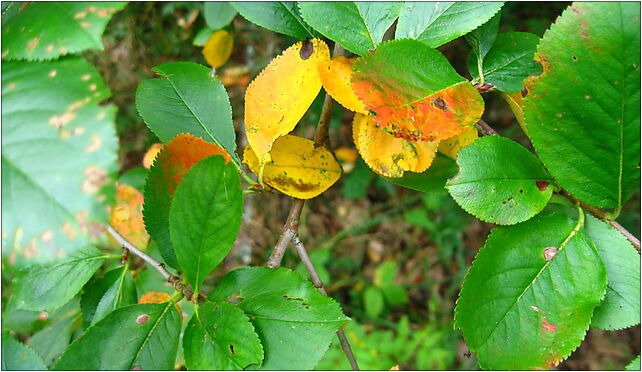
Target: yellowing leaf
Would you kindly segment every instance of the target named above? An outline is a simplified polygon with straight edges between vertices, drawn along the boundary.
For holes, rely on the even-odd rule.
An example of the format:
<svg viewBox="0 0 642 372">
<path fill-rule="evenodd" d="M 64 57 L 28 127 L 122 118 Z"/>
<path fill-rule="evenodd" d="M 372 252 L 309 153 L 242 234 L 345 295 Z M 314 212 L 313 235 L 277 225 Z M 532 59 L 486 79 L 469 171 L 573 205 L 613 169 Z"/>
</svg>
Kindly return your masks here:
<svg viewBox="0 0 642 372">
<path fill-rule="evenodd" d="M 313 141 L 305 138 L 290 135 L 286 135 L 276 140 L 270 154 L 272 159 L 265 164 L 263 179 L 267 184 L 287 195 L 302 199 L 309 199 L 317 196 L 333 185 L 340 177 L 342 170 L 332 153 L 323 147 L 316 147 Z M 259 165 L 258 158 L 249 145 L 244 150 L 244 161 L 254 173 L 259 173 Z"/>
<path fill-rule="evenodd" d="M 368 111 L 352 89 L 351 79 L 356 58 L 347 58 L 343 56 L 337 56 L 326 62 L 323 62 L 318 65 L 319 72 L 324 89 L 340 104 L 349 110 L 365 114 L 369 112 Z"/>
<path fill-rule="evenodd" d="M 269 153 L 275 140 L 291 132 L 311 104 L 321 88 L 321 82 L 317 66 L 320 63 L 329 60 L 329 51 L 327 46 L 322 40 L 313 39 L 308 41 L 294 44 L 273 60 L 269 64 L 252 82 L 247 89 L 245 97 L 245 123 L 248 142 L 262 163 L 269 160 Z"/>
<path fill-rule="evenodd" d="M 463 133 L 441 141 L 439 144 L 438 151 L 447 156 L 455 160 L 460 149 L 470 144 L 478 138 L 478 130 L 474 127 L 468 127 Z"/>
<path fill-rule="evenodd" d="M 163 145 L 159 143 L 157 143 L 150 146 L 150 147 L 145 154 L 143 160 L 143 165 L 146 169 L 150 169 L 156 157 L 161 150 Z"/>
<path fill-rule="evenodd" d="M 372 115 L 355 114 L 353 125 L 353 138 L 357 149 L 364 160 L 372 170 L 384 176 L 397 178 L 402 177 L 405 171 L 420 173 L 429 168 L 437 152 L 439 141 L 423 142 L 415 142 L 396 137 L 376 126 Z"/>
<path fill-rule="evenodd" d="M 233 34 L 225 30 L 218 30 L 212 34 L 203 48 L 202 53 L 210 67 L 218 68 L 227 62 L 233 50 L 233 41 L 234 39 Z"/>
<path fill-rule="evenodd" d="M 353 149 L 345 147 L 341 147 L 337 149 L 334 151 L 336 158 L 344 162 L 352 163 L 356 161 L 358 156 L 357 152 Z"/>
<path fill-rule="evenodd" d="M 145 228 L 142 211 L 144 197 L 137 189 L 125 184 L 117 184 L 116 203 L 111 210 L 110 217 L 110 224 L 124 237 L 135 246 L 144 249 L 149 241 L 149 236 Z"/>
<path fill-rule="evenodd" d="M 159 304 L 167 302 L 170 300 L 171 296 L 165 292 L 155 291 L 146 292 L 139 300 L 137 304 Z M 177 303 L 175 306 L 182 319 L 182 312 Z"/>
<path fill-rule="evenodd" d="M 527 128 L 525 124 L 524 115 L 522 107 L 522 99 L 523 97 L 521 92 L 515 93 L 507 93 L 499 92 L 504 99 L 509 105 L 523 131 L 528 135 Z"/>
<path fill-rule="evenodd" d="M 158 156 L 156 161 L 162 168 L 162 172 L 165 178 L 166 186 L 171 196 L 175 189 L 192 166 L 204 158 L 213 155 L 222 155 L 228 163 L 231 159 L 229 155 L 225 150 L 218 146 L 187 133 L 183 133 L 178 135 L 168 142 Z"/>
</svg>

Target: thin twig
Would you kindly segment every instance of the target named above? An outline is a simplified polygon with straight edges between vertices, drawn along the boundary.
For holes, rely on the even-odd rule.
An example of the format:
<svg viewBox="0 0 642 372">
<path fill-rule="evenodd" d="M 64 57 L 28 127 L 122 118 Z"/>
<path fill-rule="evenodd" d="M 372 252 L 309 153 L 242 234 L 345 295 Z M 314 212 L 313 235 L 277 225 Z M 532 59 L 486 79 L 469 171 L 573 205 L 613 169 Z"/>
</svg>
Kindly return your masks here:
<svg viewBox="0 0 642 372">
<path fill-rule="evenodd" d="M 321 146 L 327 143 L 329 136 L 329 126 L 332 110 L 334 106 L 334 99 L 328 94 L 326 94 L 322 108 L 314 139 L 315 145 L 317 146 Z M 345 50 L 339 43 L 335 43 L 333 51 L 333 56 L 345 55 Z"/>
<path fill-rule="evenodd" d="M 171 274 L 165 267 L 164 265 L 142 251 L 131 243 L 110 225 L 106 225 L 107 232 L 126 250 L 138 256 L 153 267 L 171 284 L 189 300 L 191 301 L 193 297 L 193 291 L 182 284 L 180 278 Z"/>
<path fill-rule="evenodd" d="M 302 262 L 310 275 L 313 285 L 317 288 L 319 292 L 325 296 L 329 296 L 328 295 L 318 274 L 315 269 L 313 264 L 303 244 L 298 235 L 295 235 L 292 240 Z M 349 342 L 342 329 L 340 327 L 336 332 L 343 350 L 350 363 L 353 370 L 360 370 Z"/>
<path fill-rule="evenodd" d="M 266 264 L 267 267 L 276 268 L 280 266 L 282 260 L 287 247 L 294 236 L 298 234 L 298 226 L 301 213 L 305 201 L 301 199 L 295 199 L 290 210 L 284 230 L 279 239 Z"/>
<path fill-rule="evenodd" d="M 492 127 L 483 120 L 480 119 L 475 125 L 482 133 L 483 134 L 489 136 L 500 136 Z"/>
</svg>

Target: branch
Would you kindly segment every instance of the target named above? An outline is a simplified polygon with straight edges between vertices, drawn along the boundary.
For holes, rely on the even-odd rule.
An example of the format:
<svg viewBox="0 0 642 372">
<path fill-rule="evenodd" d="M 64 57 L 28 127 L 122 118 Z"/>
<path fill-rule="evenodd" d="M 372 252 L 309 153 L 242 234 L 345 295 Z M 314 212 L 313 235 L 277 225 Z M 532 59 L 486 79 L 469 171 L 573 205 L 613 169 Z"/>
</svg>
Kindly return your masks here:
<svg viewBox="0 0 642 372">
<path fill-rule="evenodd" d="M 323 296 L 328 296 L 321 280 L 312 263 L 302 242 L 297 234 L 292 239 L 293 242 L 301 260 L 310 275 L 313 284 Z M 360 370 L 351 348 L 350 344 L 342 329 L 340 327 L 336 332 L 343 350 L 350 363 L 353 370 Z"/>
<path fill-rule="evenodd" d="M 475 125 L 482 133 L 483 135 L 490 136 L 500 136 L 492 127 L 483 120 L 480 119 Z"/>
<path fill-rule="evenodd" d="M 127 251 L 134 253 L 161 273 L 160 274 L 180 292 L 184 294 L 187 299 L 191 301 L 193 296 L 193 292 L 180 282 L 180 278 L 173 275 L 165 268 L 164 264 L 157 261 L 132 244 L 109 224 L 106 227 L 107 232 Z"/>
</svg>

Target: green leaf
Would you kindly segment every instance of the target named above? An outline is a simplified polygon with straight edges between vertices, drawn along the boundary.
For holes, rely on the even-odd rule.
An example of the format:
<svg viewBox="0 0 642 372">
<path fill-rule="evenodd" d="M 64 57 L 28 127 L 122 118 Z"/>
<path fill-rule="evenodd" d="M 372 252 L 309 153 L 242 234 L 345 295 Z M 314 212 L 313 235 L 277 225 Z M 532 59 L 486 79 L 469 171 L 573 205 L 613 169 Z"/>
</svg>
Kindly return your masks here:
<svg viewBox="0 0 642 372">
<path fill-rule="evenodd" d="M 377 318 L 381 313 L 384 309 L 384 301 L 383 294 L 379 288 L 374 286 L 370 286 L 365 289 L 364 294 L 364 306 L 367 314 L 372 318 Z"/>
<path fill-rule="evenodd" d="M 10 19 L 7 23 L 3 23 L 2 28 L 3 43 L 2 50 L 2 58 L 6 60 L 34 60 L 53 59 L 69 53 L 75 53 L 88 49 L 103 50 L 101 36 L 112 15 L 123 8 L 128 3 L 124 2 L 32 2 Z"/>
<path fill-rule="evenodd" d="M 528 76 L 539 75 L 542 70 L 541 66 L 532 59 L 540 39 L 534 34 L 523 32 L 510 32 L 499 34 L 493 47 L 488 53 L 483 61 L 483 66 L 484 84 L 493 84 L 497 90 L 509 93 L 521 92 L 523 88 L 523 82 Z M 471 75 L 475 79 L 479 78 L 476 54 L 471 52 L 468 57 L 468 68 Z"/>
<path fill-rule="evenodd" d="M 472 48 L 473 52 L 479 59 L 483 60 L 494 44 L 498 33 L 501 16 L 501 11 L 498 11 L 492 18 L 479 27 L 475 29 L 466 35 L 465 38 Z"/>
<path fill-rule="evenodd" d="M 267 29 L 299 39 L 304 40 L 311 36 L 315 37 L 309 28 L 309 26 L 303 21 L 294 1 L 269 1 L 267 2 L 229 2 L 241 15 L 249 21 Z"/>
<path fill-rule="evenodd" d="M 576 2 L 564 12 L 544 35 L 534 58 L 543 65 L 543 74 L 526 81 L 528 94 L 523 101 L 524 116 L 529 137 L 544 164 L 562 187 L 581 200 L 598 207 L 619 208 L 640 185 L 640 19 L 634 15 L 640 12 L 640 3 L 613 2 L 609 3 Z"/>
<path fill-rule="evenodd" d="M 386 178 L 389 182 L 414 190 L 424 192 L 445 192 L 445 187 L 447 180 L 457 174 L 458 168 L 455 161 L 441 154 L 437 154 L 429 169 L 421 173 L 408 172 L 404 172 L 404 176 L 400 178 Z"/>
<path fill-rule="evenodd" d="M 616 330 L 632 326 L 640 323 L 640 255 L 625 237 L 615 229 L 592 216 L 588 215 L 585 225 L 585 233 L 594 243 L 605 265 L 608 279 L 606 294 L 602 304 L 596 309 L 590 326 L 606 330 Z"/>
<path fill-rule="evenodd" d="M 333 300 L 320 294 L 314 286 L 297 273 L 284 268 L 272 269 L 264 267 L 251 267 L 234 270 L 226 275 L 208 298 L 212 301 L 227 301 L 236 303 L 249 317 L 261 340 L 265 356 L 260 369 L 265 370 L 294 369 L 304 370 L 314 368 L 327 349 L 337 329 L 349 319 L 343 314 L 339 305 Z"/>
<path fill-rule="evenodd" d="M 215 30 L 209 27 L 206 26 L 199 30 L 194 37 L 193 41 L 193 45 L 197 46 L 202 47 L 206 44 L 212 34 Z"/>
<path fill-rule="evenodd" d="M 113 270 L 117 272 L 118 276 L 112 285 L 106 290 L 98 303 L 91 321 L 92 325 L 103 319 L 106 315 L 115 310 L 126 305 L 135 304 L 137 301 L 137 294 L 135 285 L 132 277 L 129 271 L 129 265 L 125 265 L 121 268 Z"/>
<path fill-rule="evenodd" d="M 72 343 L 51 369 L 56 370 L 130 370 L 136 366 L 146 370 L 169 370 L 174 369 L 174 362 L 176 355 L 181 324 L 181 318 L 173 302 L 168 302 L 161 304 L 141 304 L 127 306 L 116 310 L 91 327 L 81 336 Z"/>
<path fill-rule="evenodd" d="M 375 272 L 374 283 L 378 286 L 383 286 L 390 285 L 394 284 L 396 279 L 397 273 L 397 266 L 395 261 L 385 261 L 376 268 Z"/>
<path fill-rule="evenodd" d="M 413 38 L 421 41 L 434 48 L 435 48 L 468 33 L 486 22 L 503 7 L 503 2 L 405 2 L 400 14 L 395 36 L 396 39 L 407 38 Z"/>
<path fill-rule="evenodd" d="M 205 276 L 217 266 L 230 251 L 239 232 L 242 213 L 242 195 L 239 176 L 235 167 L 231 163 L 226 165 L 223 156 L 213 155 L 200 161 L 190 169 L 175 191 L 169 213 L 169 221 L 170 233 L 177 260 L 184 274 L 196 294 Z"/>
<path fill-rule="evenodd" d="M 242 310 L 227 302 L 209 303 L 199 307 L 192 317 L 185 331 L 183 343 L 186 365 L 189 370 L 241 370 L 251 364 L 260 364 L 263 358 L 263 350 L 260 340 L 248 318 Z"/>
<path fill-rule="evenodd" d="M 226 26 L 231 23 L 237 13 L 236 9 L 235 9 L 227 2 L 220 1 L 222 2 L 205 2 L 203 11 L 206 22 L 208 26 L 214 30 L 220 29 Z"/>
<path fill-rule="evenodd" d="M 7 333 L 4 333 L 2 339 L 2 370 L 47 370 L 47 369 L 43 362 L 34 350 L 28 347 L 16 340 Z"/>
<path fill-rule="evenodd" d="M 512 370 L 544 368 L 555 366 L 579 346 L 588 328 L 594 308 L 602 301 L 606 288 L 606 273 L 596 249 L 582 231 L 581 220 L 577 224 L 562 214 L 543 215 L 518 225 L 494 229 L 483 248 L 479 252 L 464 281 L 455 311 L 455 326 L 463 331 L 467 344 L 471 351 L 477 352 L 480 366 L 485 369 Z"/>
<path fill-rule="evenodd" d="M 626 366 L 626 370 L 629 371 L 638 371 L 641 369 L 640 362 L 640 356 L 638 355 L 633 361 Z"/>
<path fill-rule="evenodd" d="M 509 139 L 496 136 L 486 136 L 463 148 L 458 154 L 457 162 L 461 170 L 457 176 L 449 180 L 446 187 L 455 201 L 464 209 L 483 221 L 507 225 L 525 221 L 537 214 L 545 207 L 552 194 L 553 188 L 550 184 L 554 182 L 537 158 L 524 147 Z"/>
<path fill-rule="evenodd" d="M 64 261 L 51 266 L 41 267 L 33 267 L 26 270 L 24 276 L 20 277 L 16 285 L 15 300 L 18 307 L 28 310 L 53 310 L 65 304 L 80 291 L 85 284 L 102 264 L 107 256 L 92 246 L 73 253 Z"/>
<path fill-rule="evenodd" d="M 71 339 L 74 322 L 80 318 L 79 312 L 75 312 L 70 315 L 41 330 L 33 335 L 28 341 L 28 345 L 38 353 L 47 366 L 51 365 L 57 357 L 63 353 L 67 347 Z"/>
<path fill-rule="evenodd" d="M 225 149 L 236 162 L 240 162 L 235 152 L 236 148 L 235 134 L 230 103 L 224 87 L 218 78 L 210 76 L 211 70 L 204 66 L 188 62 L 175 62 L 162 65 L 152 69 L 162 77 L 143 81 L 138 87 L 136 94 L 136 104 L 139 113 L 147 125 L 164 143 L 181 133 L 189 133 L 206 141 L 214 143 Z"/>
<path fill-rule="evenodd" d="M 394 284 L 392 285 L 385 285 L 380 287 L 381 290 L 387 303 L 393 306 L 400 306 L 405 304 L 408 302 L 408 298 L 406 290 L 403 286 Z"/>
<path fill-rule="evenodd" d="M 115 106 L 98 106 L 110 94 L 97 70 L 81 58 L 72 57 L 50 62 L 11 62 L 2 64 L 2 184 L 3 254 L 11 265 L 23 266 L 27 263 L 42 263 L 51 262 L 87 245 L 89 241 L 88 227 L 91 222 L 105 222 L 109 219 L 104 206 L 114 196 L 115 188 L 111 180 L 118 168 L 116 152 L 118 142 L 114 128 Z"/>
<path fill-rule="evenodd" d="M 401 2 L 303 2 L 298 2 L 304 20 L 322 34 L 328 38 L 338 43 L 346 49 L 358 55 L 363 55 L 369 50 L 374 49 L 382 40 L 384 33 L 398 17 L 402 4 Z"/>
</svg>

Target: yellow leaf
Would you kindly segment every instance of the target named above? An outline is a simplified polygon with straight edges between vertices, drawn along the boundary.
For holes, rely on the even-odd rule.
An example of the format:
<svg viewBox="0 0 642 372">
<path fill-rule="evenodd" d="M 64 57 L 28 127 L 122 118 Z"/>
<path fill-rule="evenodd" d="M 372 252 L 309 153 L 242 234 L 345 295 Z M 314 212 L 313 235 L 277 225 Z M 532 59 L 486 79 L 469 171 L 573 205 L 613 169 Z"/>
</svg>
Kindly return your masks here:
<svg viewBox="0 0 642 372">
<path fill-rule="evenodd" d="M 523 131 L 528 135 L 527 129 L 525 125 L 524 115 L 522 107 L 522 99 L 523 97 L 521 92 L 515 93 L 507 93 L 499 92 L 504 99 L 509 105 Z"/>
<path fill-rule="evenodd" d="M 155 291 L 146 292 L 139 300 L 137 304 L 159 304 L 167 302 L 170 300 L 171 296 L 165 292 Z M 175 306 L 182 319 L 182 312 L 177 303 Z"/>
<path fill-rule="evenodd" d="M 335 156 L 341 161 L 345 162 L 352 163 L 356 161 L 358 156 L 357 152 L 353 149 L 345 147 L 341 147 L 335 150 Z"/>
<path fill-rule="evenodd" d="M 439 141 L 421 142 L 408 141 L 397 137 L 376 126 L 373 117 L 369 115 L 355 114 L 353 125 L 353 139 L 357 149 L 364 160 L 372 170 L 384 176 L 397 178 L 403 176 L 404 171 L 408 171 L 420 173 L 429 168 L 437 152 Z"/>
<path fill-rule="evenodd" d="M 271 160 L 265 164 L 263 179 L 267 184 L 287 195 L 302 199 L 309 199 L 317 196 L 333 185 L 339 179 L 342 169 L 330 151 L 323 147 L 316 147 L 313 141 L 305 138 L 290 135 L 286 135 L 276 140 L 271 151 Z M 244 161 L 254 173 L 258 173 L 259 169 L 258 158 L 249 144 L 244 151 Z"/>
<path fill-rule="evenodd" d="M 318 65 L 320 77 L 324 88 L 336 101 L 349 110 L 365 114 L 368 113 L 365 107 L 352 89 L 351 79 L 356 58 L 347 58 L 343 56 L 337 56 L 326 62 L 323 62 Z"/>
<path fill-rule="evenodd" d="M 145 154 L 143 160 L 143 165 L 146 169 L 150 169 L 156 157 L 162 148 L 163 144 L 157 143 L 150 146 L 150 147 Z"/>
<path fill-rule="evenodd" d="M 218 30 L 212 34 L 203 48 L 202 53 L 208 63 L 211 67 L 218 68 L 227 62 L 233 50 L 233 41 L 234 39 L 233 34 L 225 30 Z"/>
<path fill-rule="evenodd" d="M 474 127 L 469 127 L 463 132 L 455 136 L 449 138 L 440 142 L 438 150 L 445 155 L 455 160 L 460 149 L 470 144 L 478 138 L 478 130 Z"/>
<path fill-rule="evenodd" d="M 252 82 L 247 89 L 245 97 L 245 124 L 248 141 L 261 164 L 269 160 L 269 153 L 275 140 L 291 132 L 316 97 L 321 87 L 321 82 L 317 67 L 319 63 L 329 60 L 329 51 L 327 46 L 322 40 L 313 39 L 305 42 L 298 42 L 287 49 L 278 57 L 272 60 L 269 64 Z"/>
<path fill-rule="evenodd" d="M 110 217 L 110 224 L 124 237 L 135 246 L 143 249 L 147 247 L 149 236 L 145 228 L 142 212 L 144 197 L 141 193 L 131 186 L 123 184 L 117 184 L 116 202 L 111 210 Z"/>
</svg>

